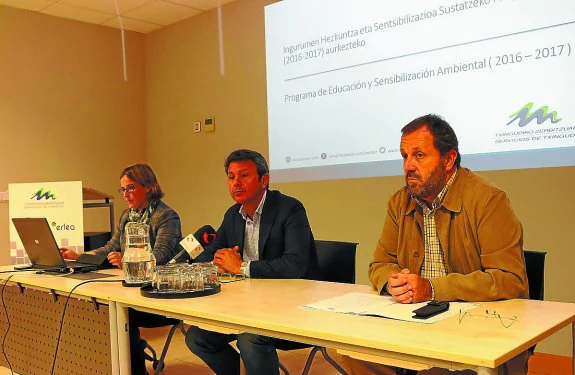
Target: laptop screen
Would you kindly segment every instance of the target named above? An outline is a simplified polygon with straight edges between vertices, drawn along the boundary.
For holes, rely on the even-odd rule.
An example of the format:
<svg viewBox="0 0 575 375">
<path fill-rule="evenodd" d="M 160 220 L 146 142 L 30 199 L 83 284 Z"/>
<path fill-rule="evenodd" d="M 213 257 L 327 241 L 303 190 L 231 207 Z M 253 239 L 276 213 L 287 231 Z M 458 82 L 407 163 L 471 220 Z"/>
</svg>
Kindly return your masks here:
<svg viewBox="0 0 575 375">
<path fill-rule="evenodd" d="M 12 220 L 32 265 L 43 267 L 67 267 L 60 253 L 59 249 L 46 218 L 13 218 Z"/>
</svg>

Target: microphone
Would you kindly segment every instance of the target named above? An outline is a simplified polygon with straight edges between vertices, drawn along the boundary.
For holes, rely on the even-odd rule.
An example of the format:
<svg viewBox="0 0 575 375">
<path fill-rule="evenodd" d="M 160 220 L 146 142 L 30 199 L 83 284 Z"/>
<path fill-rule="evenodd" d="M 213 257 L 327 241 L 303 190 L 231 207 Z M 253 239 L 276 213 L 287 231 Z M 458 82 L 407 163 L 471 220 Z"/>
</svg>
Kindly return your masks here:
<svg viewBox="0 0 575 375">
<path fill-rule="evenodd" d="M 216 232 L 213 227 L 209 225 L 205 225 L 192 234 L 185 237 L 180 243 L 185 248 L 166 264 L 172 264 L 181 262 L 186 260 L 189 258 L 194 259 L 204 251 L 204 246 L 206 246 L 215 240 L 216 236 Z"/>
</svg>

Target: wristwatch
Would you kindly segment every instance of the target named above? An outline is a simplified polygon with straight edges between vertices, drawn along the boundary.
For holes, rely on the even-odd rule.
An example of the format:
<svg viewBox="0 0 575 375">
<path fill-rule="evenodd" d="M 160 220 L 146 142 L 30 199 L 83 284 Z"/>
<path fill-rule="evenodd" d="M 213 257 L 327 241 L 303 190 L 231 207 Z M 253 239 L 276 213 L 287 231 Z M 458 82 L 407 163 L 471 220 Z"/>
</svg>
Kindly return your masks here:
<svg viewBox="0 0 575 375">
<path fill-rule="evenodd" d="M 247 261 L 243 261 L 241 264 L 240 269 L 240 273 L 247 276 L 246 274 L 247 272 L 247 268 L 249 263 Z"/>
</svg>

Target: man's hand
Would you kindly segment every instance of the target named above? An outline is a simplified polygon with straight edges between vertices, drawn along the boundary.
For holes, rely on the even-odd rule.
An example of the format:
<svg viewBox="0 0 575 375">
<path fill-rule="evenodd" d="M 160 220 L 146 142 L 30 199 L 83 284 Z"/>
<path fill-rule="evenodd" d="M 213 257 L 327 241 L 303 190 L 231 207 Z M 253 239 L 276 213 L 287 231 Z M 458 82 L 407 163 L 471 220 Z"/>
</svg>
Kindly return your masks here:
<svg viewBox="0 0 575 375">
<path fill-rule="evenodd" d="M 235 274 L 239 274 L 242 261 L 242 259 L 239 253 L 239 247 L 235 246 L 234 248 L 224 248 L 217 250 L 215 254 L 213 263 L 219 267 L 218 272 L 222 271 L 228 273 Z"/>
<path fill-rule="evenodd" d="M 119 252 L 109 252 L 107 256 L 108 261 L 114 266 L 119 267 L 117 268 L 122 269 L 122 254 Z"/>
<path fill-rule="evenodd" d="M 66 248 L 61 248 L 59 249 L 61 254 L 64 259 L 73 260 L 74 260 L 78 259 L 79 255 L 73 250 Z"/>
<path fill-rule="evenodd" d="M 417 303 L 433 299 L 432 292 L 431 282 L 427 279 L 423 278 L 418 275 L 414 274 L 407 275 L 407 280 L 411 287 L 411 291 L 413 292 L 412 303 Z"/>
<path fill-rule="evenodd" d="M 404 269 L 398 273 L 392 274 L 388 282 L 388 290 L 389 292 L 397 302 L 404 303 L 416 303 L 426 301 L 432 299 L 432 290 L 430 281 L 410 272 L 408 269 Z"/>
<path fill-rule="evenodd" d="M 395 301 L 402 303 L 411 303 L 413 299 L 413 294 L 411 285 L 408 282 L 407 277 L 410 273 L 409 269 L 404 269 L 397 273 L 392 274 L 388 281 L 387 286 L 387 291 L 391 294 Z"/>
</svg>

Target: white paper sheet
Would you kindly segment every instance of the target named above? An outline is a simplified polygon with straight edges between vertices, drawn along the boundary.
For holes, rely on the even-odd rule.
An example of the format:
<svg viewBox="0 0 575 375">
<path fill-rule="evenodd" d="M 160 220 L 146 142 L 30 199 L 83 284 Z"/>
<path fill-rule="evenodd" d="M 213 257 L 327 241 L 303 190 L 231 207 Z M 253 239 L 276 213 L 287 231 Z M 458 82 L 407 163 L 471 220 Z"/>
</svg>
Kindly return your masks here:
<svg viewBox="0 0 575 375">
<path fill-rule="evenodd" d="M 304 308 L 341 313 L 374 316 L 413 322 L 429 324 L 439 321 L 458 314 L 462 311 L 470 310 L 477 307 L 479 304 L 460 302 L 450 302 L 449 310 L 427 319 L 413 319 L 414 310 L 427 304 L 427 302 L 412 304 L 403 304 L 394 302 L 391 296 L 383 296 L 375 294 L 365 293 L 349 293 L 344 295 L 301 306 Z"/>
</svg>

